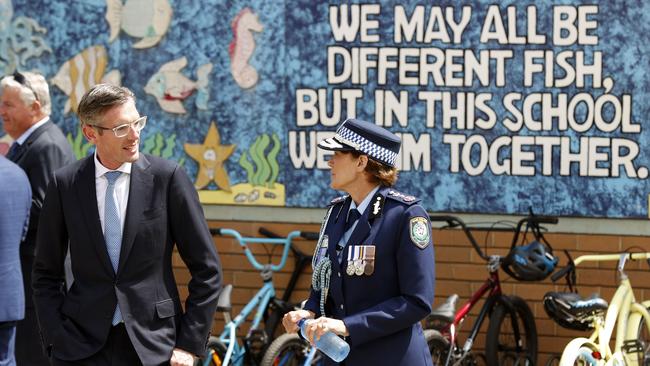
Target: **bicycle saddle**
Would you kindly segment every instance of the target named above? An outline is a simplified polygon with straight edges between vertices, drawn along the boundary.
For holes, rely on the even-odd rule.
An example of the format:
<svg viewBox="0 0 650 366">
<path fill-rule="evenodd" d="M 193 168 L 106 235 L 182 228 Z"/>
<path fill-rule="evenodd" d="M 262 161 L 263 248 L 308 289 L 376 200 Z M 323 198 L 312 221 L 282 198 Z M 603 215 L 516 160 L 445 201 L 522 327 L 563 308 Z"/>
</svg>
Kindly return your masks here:
<svg viewBox="0 0 650 366">
<path fill-rule="evenodd" d="M 454 321 L 456 309 L 456 303 L 458 299 L 458 294 L 453 294 L 447 298 L 443 304 L 432 310 L 430 314 L 427 318 L 427 323 L 438 323 L 444 325 L 451 323 Z"/>
<path fill-rule="evenodd" d="M 608 307 L 608 303 L 603 299 L 594 295 L 588 298 L 582 298 L 579 294 L 573 293 L 550 292 L 544 295 L 544 307 L 548 315 L 561 326 L 570 329 L 585 331 L 593 328 L 592 323 L 595 318 L 604 317 Z"/>
<path fill-rule="evenodd" d="M 216 312 L 230 312 L 232 307 L 231 303 L 231 299 L 232 285 L 227 283 L 220 291 L 218 297 L 217 307 Z"/>
</svg>

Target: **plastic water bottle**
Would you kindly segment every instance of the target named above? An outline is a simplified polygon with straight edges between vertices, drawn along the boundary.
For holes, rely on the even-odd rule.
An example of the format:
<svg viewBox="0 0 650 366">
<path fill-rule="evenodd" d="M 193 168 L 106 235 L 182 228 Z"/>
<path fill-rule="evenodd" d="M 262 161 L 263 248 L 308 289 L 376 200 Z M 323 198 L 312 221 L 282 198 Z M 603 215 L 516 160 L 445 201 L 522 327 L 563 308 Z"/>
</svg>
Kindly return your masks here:
<svg viewBox="0 0 650 366">
<path fill-rule="evenodd" d="M 316 347 L 322 352 L 336 362 L 341 362 L 346 358 L 350 350 L 349 344 L 331 331 L 324 334 L 320 338 L 316 340 Z M 307 339 L 306 331 L 305 329 L 307 324 L 313 320 L 304 318 L 298 322 L 298 326 L 303 337 Z"/>
</svg>

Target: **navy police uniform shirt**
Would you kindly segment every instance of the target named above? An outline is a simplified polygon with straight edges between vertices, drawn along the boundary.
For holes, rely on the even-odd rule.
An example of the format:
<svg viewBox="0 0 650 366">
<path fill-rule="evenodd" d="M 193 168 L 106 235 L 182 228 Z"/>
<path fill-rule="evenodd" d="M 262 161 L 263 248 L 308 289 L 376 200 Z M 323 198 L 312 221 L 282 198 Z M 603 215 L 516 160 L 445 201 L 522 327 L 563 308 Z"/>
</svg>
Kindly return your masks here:
<svg viewBox="0 0 650 366">
<path fill-rule="evenodd" d="M 419 322 L 430 313 L 434 297 L 435 274 L 433 245 L 431 238 L 431 226 L 426 212 L 415 197 L 405 195 L 391 188 L 382 187 L 375 193 L 370 204 L 362 214 L 341 254 L 342 261 L 337 260 L 336 245 L 344 233 L 346 216 L 352 200 L 347 196 L 333 200 L 320 237 L 314 264 L 328 257 L 331 261 L 331 275 L 324 308 L 325 316 L 343 320 L 350 334 L 346 339 L 351 347 L 350 353 L 343 363 L 347 366 L 362 365 L 432 365 L 432 360 Z M 321 316 L 321 292 L 312 289 L 304 309 L 313 311 L 317 317 Z M 332 360 L 328 359 L 329 364 L 334 364 Z"/>
</svg>

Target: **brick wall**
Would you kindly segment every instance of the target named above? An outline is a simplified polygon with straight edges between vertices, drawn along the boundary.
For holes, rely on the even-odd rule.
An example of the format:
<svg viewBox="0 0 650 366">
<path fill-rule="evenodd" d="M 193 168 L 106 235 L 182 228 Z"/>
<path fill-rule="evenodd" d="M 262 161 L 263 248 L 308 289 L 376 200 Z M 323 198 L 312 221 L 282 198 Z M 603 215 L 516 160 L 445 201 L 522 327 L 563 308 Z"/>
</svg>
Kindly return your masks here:
<svg viewBox="0 0 650 366">
<path fill-rule="evenodd" d="M 460 296 L 459 307 L 478 289 L 488 274 L 485 262 L 480 258 L 460 231 L 434 229 L 433 234 L 436 253 L 436 295 L 434 307 L 455 292 Z M 536 318 L 540 356 L 538 360 L 541 365 L 553 353 L 559 353 L 571 338 L 584 334 L 562 328 L 549 319 L 544 311 L 541 300 L 546 291 L 564 291 L 564 282 L 554 285 L 550 279 L 536 283 L 517 282 L 501 272 L 502 285 L 504 293 L 520 296 L 528 302 Z M 560 258 L 561 266 L 567 262 L 561 249 L 567 249 L 574 258 L 584 254 L 611 253 L 634 247 L 637 251 L 650 251 L 650 238 L 637 236 L 599 235 L 548 233 L 546 237 Z M 224 273 L 224 282 L 234 285 L 232 296 L 234 314 L 238 312 L 261 286 L 262 280 L 246 259 L 241 248 L 231 239 L 215 236 L 215 243 L 221 257 Z M 616 262 L 601 263 L 584 263 L 578 269 L 578 290 L 583 297 L 597 292 L 607 300 L 611 299 L 617 285 L 615 270 Z M 649 271 L 648 264 L 640 262 L 628 262 L 625 268 L 634 288 L 636 299 L 650 299 L 650 284 L 647 280 Z M 500 232 L 480 232 L 475 232 L 476 241 L 490 254 L 506 254 L 512 234 Z M 256 235 L 260 224 L 249 222 L 233 222 L 209 221 L 210 227 L 225 227 L 237 230 L 244 235 Z M 284 235 L 293 230 L 318 231 L 320 226 L 311 224 L 274 224 L 264 223 L 262 226 Z M 174 258 L 175 273 L 182 299 L 186 296 L 189 274 L 176 252 Z M 306 298 L 310 283 L 311 267 L 302 275 L 292 297 L 292 301 L 300 301 Z M 273 277 L 280 296 L 286 286 L 293 268 L 293 261 L 290 257 L 284 270 Z M 481 306 L 481 301 L 471 312 L 469 317 L 461 327 L 460 341 L 463 342 Z M 268 262 L 269 254 L 260 245 L 250 245 L 260 262 Z M 222 314 L 216 314 L 212 334 L 220 334 L 224 324 Z M 312 252 L 315 243 L 302 240 L 297 242 L 299 248 L 306 253 Z M 483 348 L 487 321 L 478 338 L 476 348 Z M 278 247 L 273 257 L 274 263 L 278 263 L 280 251 Z M 246 328 L 239 333 L 245 334 Z"/>
</svg>

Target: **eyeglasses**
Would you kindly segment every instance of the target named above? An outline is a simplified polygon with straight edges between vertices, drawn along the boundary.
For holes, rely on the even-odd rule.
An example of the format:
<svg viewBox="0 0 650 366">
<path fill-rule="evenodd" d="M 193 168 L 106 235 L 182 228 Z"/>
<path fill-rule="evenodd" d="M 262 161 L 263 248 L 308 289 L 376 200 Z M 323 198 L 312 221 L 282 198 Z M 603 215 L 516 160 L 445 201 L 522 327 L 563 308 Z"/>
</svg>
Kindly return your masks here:
<svg viewBox="0 0 650 366">
<path fill-rule="evenodd" d="M 37 94 L 32 87 L 30 83 L 25 76 L 21 73 L 17 71 L 14 71 L 13 76 L 14 80 L 23 86 L 27 88 L 32 92 L 34 96 L 36 101 L 39 101 L 39 98 Z"/>
<path fill-rule="evenodd" d="M 124 137 L 128 135 L 130 128 L 132 128 L 137 132 L 139 132 L 146 126 L 147 116 L 143 116 L 132 122 L 123 124 L 112 128 L 107 128 L 95 125 L 89 125 L 102 130 L 111 130 L 117 138 Z"/>
</svg>

